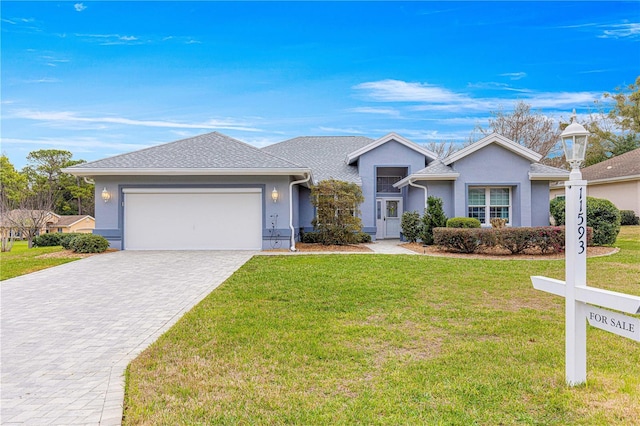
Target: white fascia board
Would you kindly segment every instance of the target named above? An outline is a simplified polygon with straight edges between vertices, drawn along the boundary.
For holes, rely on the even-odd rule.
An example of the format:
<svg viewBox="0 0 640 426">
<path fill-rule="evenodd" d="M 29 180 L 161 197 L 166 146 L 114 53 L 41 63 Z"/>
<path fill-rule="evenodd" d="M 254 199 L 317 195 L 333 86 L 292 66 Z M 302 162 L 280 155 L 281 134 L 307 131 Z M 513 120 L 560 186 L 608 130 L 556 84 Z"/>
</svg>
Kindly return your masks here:
<svg viewBox="0 0 640 426">
<path fill-rule="evenodd" d="M 496 143 L 504 148 L 513 152 L 533 162 L 538 162 L 542 157 L 540 154 L 513 141 L 497 133 L 493 133 L 476 142 L 452 154 L 443 160 L 444 165 L 449 165 L 487 146 L 492 143 Z"/>
<path fill-rule="evenodd" d="M 71 168 L 67 168 L 60 171 L 77 176 L 128 176 L 132 175 L 137 176 L 159 176 L 163 175 L 167 176 L 206 175 L 254 175 L 298 175 L 311 174 L 311 169 L 298 169 L 288 168 L 284 169 L 268 168 L 245 169 L 229 168 L 227 169 L 217 168 L 121 168 L 117 169 L 113 168 L 87 168 L 81 169 Z"/>
<path fill-rule="evenodd" d="M 392 140 L 393 140 L 433 160 L 437 159 L 437 155 L 431 151 L 393 132 L 392 132 L 357 150 L 347 155 L 346 162 L 350 165 L 362 155 Z"/>
<path fill-rule="evenodd" d="M 534 173 L 530 172 L 528 173 L 529 177 L 529 180 L 534 180 L 557 181 L 564 181 L 569 180 L 569 172 L 565 175 L 550 174 L 538 173 Z"/>
<path fill-rule="evenodd" d="M 625 176 L 610 178 L 601 179 L 593 180 L 587 180 L 587 185 L 597 185 L 601 184 L 614 183 L 628 181 L 640 180 L 640 175 L 631 175 L 629 176 Z"/>
<path fill-rule="evenodd" d="M 458 173 L 447 173 L 445 174 L 427 174 L 423 175 L 419 174 L 413 174 L 399 181 L 393 185 L 393 187 L 400 188 L 407 186 L 410 182 L 423 181 L 432 181 L 453 180 L 457 180 L 460 174 Z"/>
</svg>

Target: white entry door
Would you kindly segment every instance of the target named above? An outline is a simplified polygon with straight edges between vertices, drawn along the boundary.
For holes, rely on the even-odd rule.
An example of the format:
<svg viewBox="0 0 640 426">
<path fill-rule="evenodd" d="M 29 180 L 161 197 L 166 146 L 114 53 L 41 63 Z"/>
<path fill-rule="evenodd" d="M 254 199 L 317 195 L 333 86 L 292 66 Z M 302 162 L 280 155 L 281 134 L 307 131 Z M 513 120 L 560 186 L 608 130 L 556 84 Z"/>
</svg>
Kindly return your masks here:
<svg viewBox="0 0 640 426">
<path fill-rule="evenodd" d="M 400 238 L 402 209 L 402 198 L 378 198 L 376 201 L 376 224 L 377 230 L 376 235 L 376 239 L 389 239 Z"/>
</svg>

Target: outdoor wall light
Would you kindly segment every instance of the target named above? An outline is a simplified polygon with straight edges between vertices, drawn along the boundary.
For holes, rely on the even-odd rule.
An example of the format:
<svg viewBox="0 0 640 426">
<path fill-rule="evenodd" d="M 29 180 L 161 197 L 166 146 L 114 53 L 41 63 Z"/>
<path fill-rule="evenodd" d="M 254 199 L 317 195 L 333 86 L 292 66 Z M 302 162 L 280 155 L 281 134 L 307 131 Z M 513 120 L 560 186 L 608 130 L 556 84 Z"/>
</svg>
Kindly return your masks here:
<svg viewBox="0 0 640 426">
<path fill-rule="evenodd" d="M 272 199 L 275 204 L 278 200 L 279 196 L 279 194 L 275 186 L 271 193 Z"/>
<path fill-rule="evenodd" d="M 109 191 L 105 188 L 102 190 L 101 195 L 101 196 L 103 200 L 105 203 L 109 201 L 111 199 L 111 195 Z"/>
<path fill-rule="evenodd" d="M 572 169 L 578 169 L 585 157 L 588 137 L 589 133 L 582 125 L 576 122 L 576 114 L 574 109 L 571 119 L 571 122 L 560 135 L 566 160 L 570 164 Z"/>
</svg>

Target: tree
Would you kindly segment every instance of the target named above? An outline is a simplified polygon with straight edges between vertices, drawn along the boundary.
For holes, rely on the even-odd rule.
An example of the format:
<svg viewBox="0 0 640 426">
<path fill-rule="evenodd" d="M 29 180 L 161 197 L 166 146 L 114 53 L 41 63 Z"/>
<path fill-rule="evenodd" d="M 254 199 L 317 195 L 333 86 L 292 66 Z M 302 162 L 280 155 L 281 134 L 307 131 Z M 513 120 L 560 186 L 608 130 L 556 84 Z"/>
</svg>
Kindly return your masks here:
<svg viewBox="0 0 640 426">
<path fill-rule="evenodd" d="M 27 176 L 31 189 L 36 192 L 49 192 L 54 202 L 53 209 L 57 214 L 94 214 L 94 186 L 77 177 L 61 172 L 62 168 L 68 167 L 85 162 L 82 160 L 72 160 L 71 152 L 63 150 L 38 150 L 30 153 L 27 158 L 29 165 L 23 169 L 23 173 Z"/>
<path fill-rule="evenodd" d="M 313 221 L 313 225 L 319 237 L 319 242 L 326 245 L 334 244 L 343 245 L 357 242 L 357 235 L 362 229 L 362 223 L 359 217 L 359 206 L 364 200 L 360 187 L 356 184 L 332 179 L 322 181 L 311 188 L 312 201 L 317 212 L 317 216 Z"/>
<path fill-rule="evenodd" d="M 32 248 L 34 239 L 42 229 L 45 229 L 47 224 L 52 219 L 52 208 L 53 204 L 52 193 L 44 191 L 39 192 L 30 192 L 23 197 L 20 202 L 19 208 L 4 212 L 3 219 L 3 225 L 9 229 L 17 232 L 28 241 L 28 248 Z"/>
<path fill-rule="evenodd" d="M 433 233 L 433 229 L 437 227 L 445 227 L 447 222 L 447 218 L 444 213 L 442 199 L 434 196 L 429 196 L 427 200 L 427 208 L 422 219 L 421 239 L 425 245 L 432 245 L 434 240 Z"/>
<path fill-rule="evenodd" d="M 434 141 L 427 143 L 425 147 L 429 150 L 436 154 L 438 158 L 443 159 L 454 153 L 457 149 L 456 145 L 452 142 L 444 142 L 446 141 L 438 142 Z"/>
<path fill-rule="evenodd" d="M 560 130 L 553 119 L 540 112 L 536 112 L 532 111 L 531 106 L 522 100 L 516 103 L 513 113 L 505 113 L 501 108 L 497 111 L 491 111 L 492 118 L 489 119 L 489 128 L 485 129 L 477 125 L 477 130 L 484 136 L 488 135 L 494 132 L 506 137 L 542 155 L 544 159 L 556 156 L 559 152 L 558 140 L 559 141 Z"/>
<path fill-rule="evenodd" d="M 11 210 L 18 208 L 26 192 L 27 186 L 26 178 L 16 170 L 6 155 L 0 156 L 0 251 L 7 252 L 11 250 L 15 236 L 12 230 L 14 230 L 13 226 L 9 219 L 8 215 Z"/>
<path fill-rule="evenodd" d="M 640 148 L 640 76 L 638 76 L 634 84 L 629 85 L 625 88 L 616 88 L 617 93 L 612 94 L 607 92 L 603 94 L 603 98 L 613 100 L 614 104 L 610 111 L 605 111 L 603 103 L 596 101 L 595 103 L 598 110 L 590 115 L 590 119 L 586 127 L 592 134 L 589 140 L 589 144 L 585 159 L 584 166 L 592 165 L 618 155 Z"/>
</svg>

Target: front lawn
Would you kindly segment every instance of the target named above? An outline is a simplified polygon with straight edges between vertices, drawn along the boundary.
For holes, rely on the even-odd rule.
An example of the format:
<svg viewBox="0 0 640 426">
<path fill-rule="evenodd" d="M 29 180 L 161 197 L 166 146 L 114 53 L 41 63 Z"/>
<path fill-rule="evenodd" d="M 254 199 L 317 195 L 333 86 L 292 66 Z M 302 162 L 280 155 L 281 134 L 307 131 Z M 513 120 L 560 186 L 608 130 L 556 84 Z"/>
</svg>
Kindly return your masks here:
<svg viewBox="0 0 640 426">
<path fill-rule="evenodd" d="M 640 416 L 640 343 L 590 327 L 588 333 L 588 385 L 569 389 L 564 382 L 564 299 L 532 289 L 529 275 L 543 275 L 563 279 L 564 261 L 503 261 L 384 255 L 320 255 L 316 256 L 256 256 L 190 312 L 128 367 L 125 403 L 125 424 L 591 424 L 633 424 Z M 617 244 L 622 250 L 613 256 L 588 259 L 589 285 L 640 295 L 640 227 L 624 227 Z"/>
<path fill-rule="evenodd" d="M 37 247 L 29 249 L 26 241 L 15 241 L 11 251 L 0 253 L 0 280 L 4 280 L 29 273 L 70 262 L 78 259 L 81 257 L 72 255 L 61 257 L 40 257 L 48 254 L 65 251 L 61 246 L 51 247 Z"/>
</svg>

